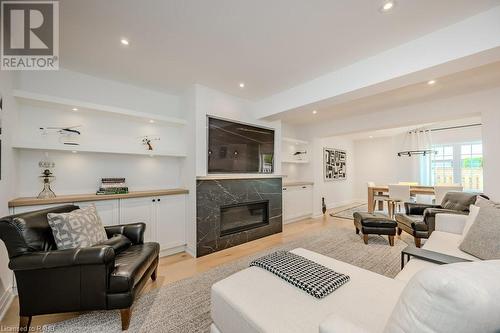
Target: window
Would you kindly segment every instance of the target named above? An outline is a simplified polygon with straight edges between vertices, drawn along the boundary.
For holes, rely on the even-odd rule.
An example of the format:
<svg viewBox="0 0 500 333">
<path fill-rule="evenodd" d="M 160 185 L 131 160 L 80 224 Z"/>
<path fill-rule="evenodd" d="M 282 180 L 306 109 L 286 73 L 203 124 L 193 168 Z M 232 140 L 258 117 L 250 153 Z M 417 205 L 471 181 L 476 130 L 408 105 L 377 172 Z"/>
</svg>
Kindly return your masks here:
<svg viewBox="0 0 500 333">
<path fill-rule="evenodd" d="M 461 173 L 461 183 L 464 187 L 465 190 L 470 190 L 481 191 L 483 188 L 483 167 L 482 144 L 477 143 L 475 144 L 465 144 L 461 145 L 460 159 Z"/>
<path fill-rule="evenodd" d="M 436 154 L 432 155 L 431 160 L 431 185 L 454 184 L 454 171 L 453 164 L 454 166 L 453 156 L 454 146 L 436 146 L 435 148 Z"/>
<path fill-rule="evenodd" d="M 461 143 L 445 145 L 436 145 L 432 148 L 438 153 L 427 156 L 423 156 L 420 163 L 421 167 L 420 174 L 422 184 L 431 185 L 460 184 L 463 186 L 465 191 L 483 191 L 483 166 L 482 143 L 476 142 L 474 143 Z"/>
</svg>

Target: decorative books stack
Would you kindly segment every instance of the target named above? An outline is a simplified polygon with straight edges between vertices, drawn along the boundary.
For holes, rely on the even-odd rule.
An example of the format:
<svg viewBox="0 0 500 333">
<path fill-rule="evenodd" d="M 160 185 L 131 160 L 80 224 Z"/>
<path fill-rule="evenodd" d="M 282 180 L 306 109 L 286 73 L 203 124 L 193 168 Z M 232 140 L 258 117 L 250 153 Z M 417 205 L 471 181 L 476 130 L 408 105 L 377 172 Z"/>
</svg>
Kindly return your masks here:
<svg viewBox="0 0 500 333">
<path fill-rule="evenodd" d="M 104 195 L 121 194 L 125 194 L 129 192 L 125 182 L 125 178 L 102 178 L 101 181 L 101 185 L 99 189 L 96 193 L 98 195 Z"/>
</svg>

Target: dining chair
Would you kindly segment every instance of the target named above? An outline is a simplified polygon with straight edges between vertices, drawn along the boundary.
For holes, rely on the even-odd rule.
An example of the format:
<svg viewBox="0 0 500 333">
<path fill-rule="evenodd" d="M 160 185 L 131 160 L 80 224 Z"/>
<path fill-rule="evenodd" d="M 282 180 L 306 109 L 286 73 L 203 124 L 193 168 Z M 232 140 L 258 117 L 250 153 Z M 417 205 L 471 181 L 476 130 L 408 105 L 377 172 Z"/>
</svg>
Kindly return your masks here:
<svg viewBox="0 0 500 333">
<path fill-rule="evenodd" d="M 417 182 L 398 182 L 399 185 L 408 185 L 413 186 L 417 186 L 420 184 Z"/>
<path fill-rule="evenodd" d="M 393 219 L 395 212 L 397 206 L 399 212 L 401 210 L 401 206 L 406 202 L 412 201 L 411 198 L 410 185 L 393 184 L 389 184 L 388 187 L 389 194 L 389 198 L 387 199 L 388 203 L 389 216 Z"/>
<path fill-rule="evenodd" d="M 455 184 L 451 185 L 438 185 L 434 186 L 435 198 L 435 204 L 441 204 L 446 193 L 451 192 L 462 192 L 463 190 L 463 186 L 459 184 Z"/>
<path fill-rule="evenodd" d="M 383 207 L 383 202 L 387 200 L 389 197 L 388 195 L 378 194 L 376 195 L 374 195 L 374 199 L 372 203 L 367 203 L 373 205 L 373 209 L 374 211 L 376 210 L 377 202 L 378 202 L 382 203 L 382 207 Z M 367 188 L 374 187 L 377 185 L 374 182 L 370 181 L 368 182 L 367 183 Z"/>
</svg>

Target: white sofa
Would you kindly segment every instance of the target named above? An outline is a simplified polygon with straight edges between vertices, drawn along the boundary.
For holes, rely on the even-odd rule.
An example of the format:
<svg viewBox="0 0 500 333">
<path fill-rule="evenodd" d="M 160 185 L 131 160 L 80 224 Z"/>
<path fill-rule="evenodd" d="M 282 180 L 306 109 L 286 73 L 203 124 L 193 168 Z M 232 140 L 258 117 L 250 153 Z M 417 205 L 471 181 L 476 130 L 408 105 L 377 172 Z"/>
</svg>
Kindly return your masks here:
<svg viewBox="0 0 500 333">
<path fill-rule="evenodd" d="M 246 268 L 213 285 L 211 299 L 211 313 L 213 321 L 211 333 L 253 333 L 258 332 L 281 333 L 290 333 L 299 332 L 303 333 L 364 332 L 383 332 L 396 304 L 409 280 L 420 270 L 437 265 L 421 260 L 411 259 L 400 273 L 393 279 L 351 265 L 304 249 L 299 248 L 291 251 L 339 272 L 349 275 L 352 279 L 348 283 L 321 300 L 315 298 L 285 282 L 269 272 L 257 267 Z M 478 259 L 459 250 L 458 246 L 461 241 L 463 230 L 467 216 L 440 214 L 436 220 L 436 229 L 422 248 L 474 260 Z"/>
</svg>

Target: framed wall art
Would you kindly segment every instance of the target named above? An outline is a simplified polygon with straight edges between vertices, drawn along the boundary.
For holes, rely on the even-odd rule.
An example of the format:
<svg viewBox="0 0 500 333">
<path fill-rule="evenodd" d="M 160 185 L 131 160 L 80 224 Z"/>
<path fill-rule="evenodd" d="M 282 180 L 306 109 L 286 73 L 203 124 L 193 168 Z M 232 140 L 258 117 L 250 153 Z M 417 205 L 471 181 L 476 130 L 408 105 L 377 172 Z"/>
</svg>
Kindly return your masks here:
<svg viewBox="0 0 500 333">
<path fill-rule="evenodd" d="M 347 152 L 343 150 L 331 148 L 323 148 L 324 156 L 324 181 L 346 180 Z"/>
</svg>

